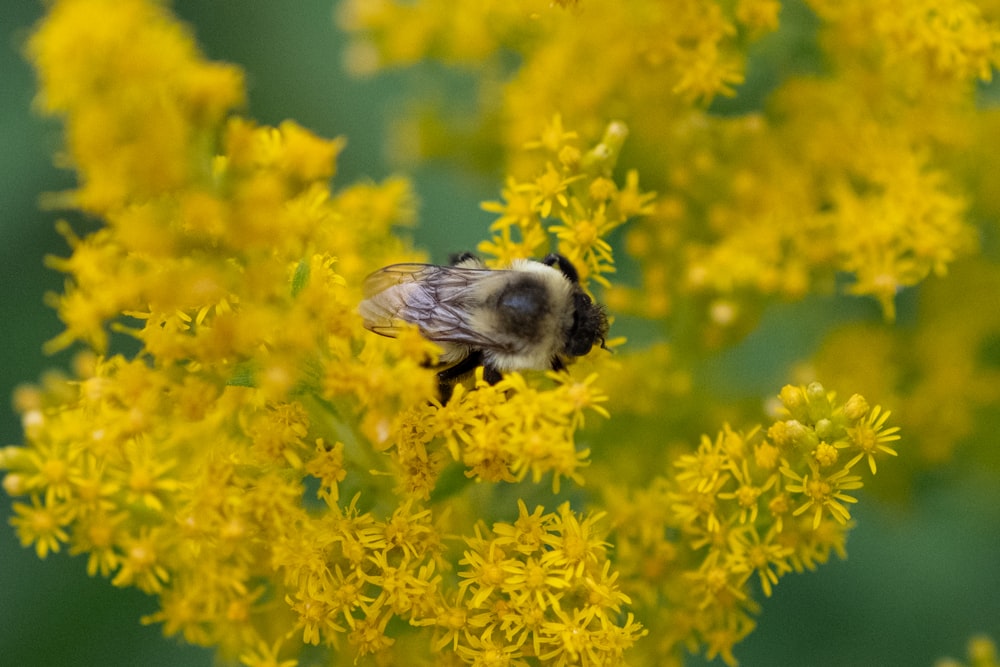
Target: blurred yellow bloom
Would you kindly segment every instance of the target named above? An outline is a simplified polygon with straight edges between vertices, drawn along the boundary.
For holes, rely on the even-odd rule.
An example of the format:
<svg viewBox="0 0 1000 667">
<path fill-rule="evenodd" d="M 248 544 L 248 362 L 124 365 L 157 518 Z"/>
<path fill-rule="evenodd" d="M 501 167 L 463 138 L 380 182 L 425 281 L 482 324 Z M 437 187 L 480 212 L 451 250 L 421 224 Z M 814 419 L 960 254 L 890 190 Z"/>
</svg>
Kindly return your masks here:
<svg viewBox="0 0 1000 667">
<path fill-rule="evenodd" d="M 934 663 L 934 667 L 996 667 L 1000 662 L 995 641 L 983 634 L 969 639 L 967 650 L 968 658 L 967 662 L 946 658 L 940 659 Z"/>
</svg>

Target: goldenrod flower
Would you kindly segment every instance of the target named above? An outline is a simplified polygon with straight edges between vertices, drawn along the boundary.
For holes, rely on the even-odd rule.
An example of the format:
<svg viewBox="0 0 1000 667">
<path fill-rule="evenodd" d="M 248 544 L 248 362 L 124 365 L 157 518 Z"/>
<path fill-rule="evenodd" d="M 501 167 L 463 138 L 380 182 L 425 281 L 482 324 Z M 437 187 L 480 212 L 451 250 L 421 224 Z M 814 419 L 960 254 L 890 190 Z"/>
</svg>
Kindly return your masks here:
<svg viewBox="0 0 1000 667">
<path fill-rule="evenodd" d="M 22 503 L 15 505 L 14 510 L 18 516 L 11 519 L 11 523 L 17 531 L 23 546 L 34 545 L 37 555 L 41 558 L 45 558 L 50 552 L 59 551 L 61 543 L 66 542 L 69 538 L 65 528 L 70 521 L 69 508 L 62 504 L 53 508 L 45 507 L 36 495 L 30 506 Z"/>
<path fill-rule="evenodd" d="M 818 383 L 803 387 L 786 386 L 781 393 L 780 418 L 766 428 L 740 432 L 726 427 L 714 438 L 704 437 L 695 453 L 678 456 L 672 469 L 656 477 L 646 488 L 624 491 L 627 497 L 607 498 L 614 527 L 609 540 L 621 572 L 622 590 L 634 601 L 633 609 L 671 608 L 669 613 L 642 614 L 651 635 L 671 637 L 660 642 L 671 647 L 696 637 L 711 652 L 734 664 L 733 648 L 753 627 L 752 617 L 758 606 L 749 580 L 754 573 L 764 595 L 769 597 L 781 576 L 826 562 L 832 550 L 843 556 L 843 540 L 851 524 L 848 506 L 856 500 L 846 492 L 862 487 L 862 475 L 852 474 L 852 468 L 865 454 L 868 439 L 856 437 L 855 425 L 876 422 L 881 412 L 856 395 L 842 405 Z M 835 439 L 848 456 L 824 471 L 813 454 L 821 437 Z M 662 659 L 666 654 L 641 644 L 650 659 Z M 684 623 L 687 631 L 670 635 L 670 624 Z"/>
<path fill-rule="evenodd" d="M 87 342 L 99 355 L 81 361 L 76 379 L 21 393 L 28 444 L 4 451 L 5 488 L 20 501 L 12 521 L 22 541 L 43 557 L 67 543 L 90 558 L 88 571 L 159 596 L 162 609 L 146 618 L 194 643 L 212 645 L 250 665 L 282 661 L 306 644 L 350 647 L 346 655 L 392 654 L 399 624 L 426 628 L 425 652 L 450 643 L 455 654 L 475 662 L 495 642 L 513 657 L 526 642 L 535 651 L 611 660 L 642 635 L 640 623 L 619 617 L 624 601 L 593 518 L 577 520 L 568 504 L 541 516 L 540 537 L 532 552 L 502 559 L 488 586 L 463 599 L 448 541 L 475 526 L 477 518 L 432 500 L 435 494 L 469 496 L 476 485 L 441 481 L 450 463 L 481 483 L 524 480 L 580 483 L 589 452 L 574 439 L 588 411 L 607 416 L 597 374 L 510 375 L 494 386 L 459 387 L 446 407 L 436 401 L 432 363 L 439 351 L 412 329 L 390 342 L 363 332 L 355 310 L 364 273 L 394 261 L 420 258 L 388 231 L 411 220 L 410 198 L 401 180 L 330 191 L 328 185 L 342 141 L 320 139 L 290 121 L 271 129 L 231 114 L 243 97 L 239 70 L 203 60 L 186 32 L 161 7 L 136 0 L 122 5 L 95 0 L 59 2 L 31 41 L 30 51 L 42 76 L 41 107 L 66 119 L 68 156 L 80 176 L 80 187 L 58 200 L 102 217 L 105 227 L 84 237 L 61 225 L 73 254 L 50 262 L 69 277 L 67 292 L 52 299 L 67 327 L 51 347 Z M 615 199 L 611 152 L 585 166 L 561 147 L 561 160 L 526 184 L 539 231 L 547 238 L 567 208 L 590 214 L 589 192 L 599 193 L 601 208 Z M 141 350 L 133 358 L 105 354 L 114 335 L 136 338 Z M 507 614 L 485 623 L 480 615 L 500 600 L 526 613 L 524 626 Z M 576 258 L 589 257 L 597 238 L 560 241 L 560 250 Z M 536 254 L 541 247 L 504 239 L 496 246 L 506 255 Z M 559 629 L 566 621 L 593 638 L 582 645 Z M 610 271 L 611 254 L 602 250 L 594 270 Z M 115 16 L 93 31 L 94 16 Z"/>
<path fill-rule="evenodd" d="M 430 57 L 466 64 L 469 58 L 494 65 L 483 78 L 485 91 L 503 84 L 502 110 L 484 103 L 481 124 L 493 128 L 498 115 L 514 173 L 521 174 L 528 163 L 516 150 L 526 144 L 559 155 L 558 149 L 575 138 L 564 127 L 595 129 L 613 112 L 643 137 L 630 148 L 649 167 L 643 177 L 667 197 L 627 234 L 642 265 L 641 290 L 616 292 L 630 311 L 656 317 L 669 316 L 714 347 L 741 334 L 760 309 L 759 297 L 803 298 L 807 293 L 828 291 L 836 273 L 854 276 L 848 292 L 876 298 L 888 320 L 894 317 L 897 293 L 938 274 L 974 248 L 974 231 L 967 222 L 968 200 L 940 163 L 972 142 L 971 133 L 986 117 L 976 117 L 968 100 L 969 83 L 989 80 L 1000 59 L 1000 30 L 992 13 L 973 2 L 806 2 L 819 18 L 820 60 L 830 65 L 818 74 L 799 62 L 806 74 L 787 77 L 763 109 L 753 105 L 733 106 L 740 114 L 706 114 L 704 107 L 744 85 L 745 47 L 780 26 L 780 4 L 771 0 L 689 4 L 668 8 L 652 0 L 626 3 L 575 2 L 571 8 L 524 1 L 474 9 L 446 2 L 370 4 L 354 0 L 341 18 L 383 67 Z M 707 305 L 698 320 L 672 306 L 699 297 L 708 305 L 718 298 L 741 305 L 720 323 Z M 564 182 L 553 172 L 539 195 L 557 209 Z M 499 65 L 511 50 L 525 63 L 511 71 Z M 460 37 L 450 32 L 457 24 L 468 30 Z"/>
<path fill-rule="evenodd" d="M 142 620 L 250 667 L 293 667 L 305 655 L 334 664 L 606 665 L 679 663 L 687 650 L 735 664 L 738 647 L 781 578 L 843 556 L 858 490 L 904 451 L 892 415 L 922 425 L 921 459 L 941 461 L 971 428 L 973 411 L 1000 396 L 994 370 L 968 370 L 995 344 L 996 308 L 962 314 L 972 325 L 886 333 L 904 291 L 952 271 L 966 288 L 985 276 L 1000 291 L 996 270 L 959 264 L 977 249 L 973 219 L 1000 209 L 960 175 L 979 172 L 995 158 L 973 132 L 993 127 L 971 102 L 971 89 L 1000 63 L 1000 32 L 990 14 L 971 2 L 813 1 L 823 71 L 788 76 L 760 106 L 738 107 L 750 45 L 782 25 L 781 4 L 771 0 L 666 4 L 659 2 L 344 2 L 340 16 L 356 40 L 348 58 L 358 72 L 434 58 L 485 65 L 478 134 L 497 149 L 497 198 L 481 206 L 495 217 L 477 248 L 490 267 L 558 251 L 578 268 L 580 283 L 636 336 L 627 346 L 621 331 L 569 370 L 512 372 L 490 385 L 480 369 L 442 402 L 434 370 L 441 350 L 412 325 L 390 340 L 365 331 L 356 312 L 367 273 L 392 263 L 427 261 L 396 230 L 415 223 L 416 200 L 407 179 L 331 186 L 344 139 L 320 137 L 290 120 L 271 128 L 245 117 L 243 75 L 237 66 L 207 61 L 165 6 L 144 0 L 57 0 L 27 45 L 41 80 L 37 108 L 65 123 L 61 161 L 76 171 L 78 186 L 46 203 L 85 212 L 101 224 L 88 234 L 59 223 L 70 252 L 47 263 L 67 277 L 64 291 L 47 297 L 65 326 L 48 348 L 84 347 L 71 377 L 53 377 L 17 393 L 25 443 L 0 451 L 15 534 L 41 558 L 64 547 L 87 556 L 87 572 L 154 595 L 160 608 Z M 713 395 L 698 356 L 746 336 L 769 303 L 829 292 L 873 298 L 885 323 L 832 339 L 805 381 L 782 388 L 764 425 L 759 410 Z M 447 124 L 434 119 L 417 143 L 453 147 Z M 930 285 L 929 317 L 949 318 L 949 291 Z M 844 401 L 826 387 L 863 391 Z"/>
</svg>

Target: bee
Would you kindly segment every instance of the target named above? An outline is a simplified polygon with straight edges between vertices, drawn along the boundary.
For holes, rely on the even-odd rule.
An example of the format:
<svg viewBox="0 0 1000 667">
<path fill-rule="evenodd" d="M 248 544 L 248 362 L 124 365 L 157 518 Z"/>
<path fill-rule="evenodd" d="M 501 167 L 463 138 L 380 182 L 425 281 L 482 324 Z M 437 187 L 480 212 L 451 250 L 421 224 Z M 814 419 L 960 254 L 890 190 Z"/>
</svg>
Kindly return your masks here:
<svg viewBox="0 0 1000 667">
<path fill-rule="evenodd" d="M 605 349 L 608 321 L 604 308 L 592 300 L 579 285 L 579 274 L 571 262 L 562 255 L 551 254 L 540 261 L 516 259 L 506 269 L 490 270 L 471 252 L 453 256 L 451 266 L 411 263 L 390 265 L 370 274 L 364 282 L 365 298 L 358 307 L 366 328 L 377 334 L 395 338 L 404 322 L 416 325 L 423 336 L 443 347 L 437 364 L 440 398 L 446 403 L 457 380 L 482 365 L 484 380 L 494 385 L 507 371 L 562 369 L 578 357 L 588 354 L 595 344 Z"/>
</svg>

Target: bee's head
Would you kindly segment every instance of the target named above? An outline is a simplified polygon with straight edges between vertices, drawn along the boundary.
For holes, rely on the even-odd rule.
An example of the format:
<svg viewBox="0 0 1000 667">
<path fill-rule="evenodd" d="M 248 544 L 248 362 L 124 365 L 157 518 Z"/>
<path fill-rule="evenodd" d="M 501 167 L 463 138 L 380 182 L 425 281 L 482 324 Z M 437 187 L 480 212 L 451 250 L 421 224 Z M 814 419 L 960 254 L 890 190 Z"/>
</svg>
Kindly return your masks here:
<svg viewBox="0 0 1000 667">
<path fill-rule="evenodd" d="M 567 354 L 578 357 L 588 354 L 596 343 L 605 348 L 605 339 L 608 329 L 608 322 L 606 313 L 600 305 L 594 303 L 590 297 L 579 289 L 573 294 L 574 304 L 573 323 L 567 335 L 565 350 Z"/>
</svg>

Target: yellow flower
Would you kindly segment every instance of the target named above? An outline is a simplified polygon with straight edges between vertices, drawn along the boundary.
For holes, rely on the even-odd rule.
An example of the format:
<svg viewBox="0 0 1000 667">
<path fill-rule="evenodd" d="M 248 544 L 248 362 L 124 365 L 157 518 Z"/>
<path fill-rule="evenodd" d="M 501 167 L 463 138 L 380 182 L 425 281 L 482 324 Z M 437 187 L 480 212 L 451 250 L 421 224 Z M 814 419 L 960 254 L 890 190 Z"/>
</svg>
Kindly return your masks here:
<svg viewBox="0 0 1000 667">
<path fill-rule="evenodd" d="M 170 573 L 165 564 L 162 550 L 165 545 L 161 530 L 141 529 L 137 535 L 124 538 L 119 545 L 123 552 L 119 568 L 111 583 L 116 586 L 126 586 L 133 585 L 148 593 L 155 593 L 161 591 L 170 578 Z"/>
<path fill-rule="evenodd" d="M 887 454 L 893 456 L 899 455 L 892 447 L 886 444 L 900 439 L 899 427 L 882 428 L 891 413 L 887 411 L 883 412 L 880 406 L 876 406 L 871 411 L 867 413 L 856 427 L 848 429 L 851 440 L 861 451 L 858 456 L 867 458 L 872 474 L 876 474 L 876 454 Z"/>
<path fill-rule="evenodd" d="M 247 667 L 297 667 L 299 661 L 295 659 L 281 660 L 279 656 L 282 642 L 278 641 L 271 645 L 261 644 L 256 648 L 248 650 L 239 656 L 240 662 Z"/>
<path fill-rule="evenodd" d="M 23 546 L 34 545 L 38 558 L 45 558 L 51 552 L 57 552 L 60 548 L 60 544 L 68 540 L 68 535 L 64 527 L 70 522 L 69 509 L 63 504 L 59 504 L 54 507 L 45 507 L 36 495 L 32 500 L 31 506 L 20 503 L 14 506 L 14 511 L 18 516 L 12 518 L 10 522 L 17 531 Z"/>
<path fill-rule="evenodd" d="M 861 488 L 862 484 L 860 476 L 850 475 L 848 469 L 841 469 L 829 475 L 821 475 L 818 468 L 813 468 L 809 474 L 801 475 L 785 467 L 782 471 L 792 481 L 784 486 L 789 492 L 801 494 L 805 497 L 804 502 L 793 510 L 793 515 L 799 515 L 813 509 L 813 529 L 818 528 L 825 512 L 842 523 L 846 523 L 851 516 L 844 503 L 852 504 L 857 502 L 857 499 L 843 492 Z"/>
<path fill-rule="evenodd" d="M 755 527 L 751 526 L 741 531 L 732 532 L 733 545 L 732 560 L 737 564 L 736 569 L 744 568 L 758 572 L 761 589 L 765 596 L 770 597 L 774 586 L 782 575 L 793 570 L 788 559 L 794 553 L 792 549 L 777 542 L 776 538 L 780 530 L 770 530 L 762 538 Z"/>
</svg>

